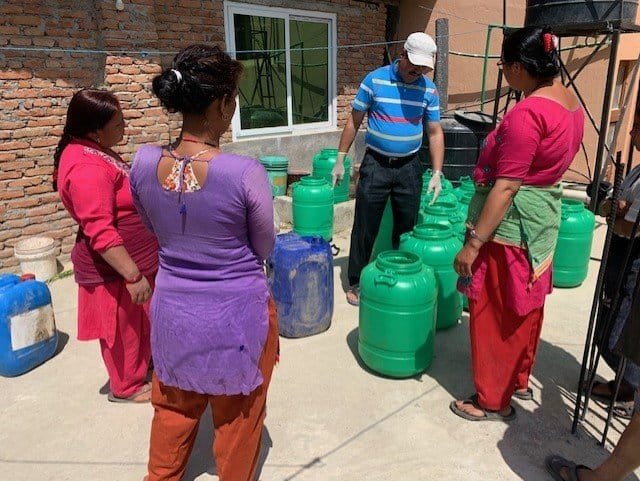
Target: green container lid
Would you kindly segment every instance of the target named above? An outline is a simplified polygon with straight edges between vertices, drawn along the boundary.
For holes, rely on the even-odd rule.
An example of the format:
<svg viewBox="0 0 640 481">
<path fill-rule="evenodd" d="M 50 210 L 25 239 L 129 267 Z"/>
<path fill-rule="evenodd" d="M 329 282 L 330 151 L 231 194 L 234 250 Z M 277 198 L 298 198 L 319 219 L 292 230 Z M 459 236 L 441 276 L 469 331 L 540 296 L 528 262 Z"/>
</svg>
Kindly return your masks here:
<svg viewBox="0 0 640 481">
<path fill-rule="evenodd" d="M 259 159 L 260 163 L 268 169 L 272 168 L 279 169 L 287 169 L 289 163 L 287 157 L 283 156 L 273 155 L 269 155 L 265 156 L 261 156 Z"/>
</svg>

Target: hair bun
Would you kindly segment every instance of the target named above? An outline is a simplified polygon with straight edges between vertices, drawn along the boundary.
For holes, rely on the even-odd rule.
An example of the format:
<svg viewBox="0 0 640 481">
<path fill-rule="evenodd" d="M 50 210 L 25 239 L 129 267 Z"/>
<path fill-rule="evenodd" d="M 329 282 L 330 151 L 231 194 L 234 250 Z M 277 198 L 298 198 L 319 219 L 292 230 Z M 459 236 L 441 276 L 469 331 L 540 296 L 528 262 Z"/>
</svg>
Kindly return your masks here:
<svg viewBox="0 0 640 481">
<path fill-rule="evenodd" d="M 172 112 L 180 110 L 181 106 L 181 88 L 186 79 L 181 75 L 179 76 L 174 73 L 174 69 L 167 69 L 154 78 L 152 82 L 153 90 L 155 94 L 168 110 Z"/>
</svg>

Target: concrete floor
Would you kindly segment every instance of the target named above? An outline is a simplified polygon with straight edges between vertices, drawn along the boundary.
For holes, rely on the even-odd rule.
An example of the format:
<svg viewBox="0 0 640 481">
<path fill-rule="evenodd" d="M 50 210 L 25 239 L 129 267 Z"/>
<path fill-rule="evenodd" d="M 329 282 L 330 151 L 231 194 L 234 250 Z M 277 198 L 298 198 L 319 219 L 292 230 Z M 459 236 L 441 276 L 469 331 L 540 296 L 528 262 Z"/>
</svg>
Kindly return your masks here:
<svg viewBox="0 0 640 481">
<path fill-rule="evenodd" d="M 466 317 L 459 326 L 438 334 L 436 359 L 427 373 L 412 380 L 391 380 L 374 375 L 362 367 L 356 354 L 358 311 L 345 303 L 341 282 L 345 277 L 348 240 L 342 237 L 336 241 L 343 250 L 335 262 L 336 296 L 333 326 L 323 334 L 301 340 L 281 339 L 281 363 L 276 369 L 270 391 L 261 480 L 270 481 L 481 480 L 548 480 L 543 464 L 546 454 L 560 453 L 590 466 L 602 460 L 608 452 L 597 445 L 603 425 L 604 410 L 596 405 L 577 437 L 570 434 L 573 403 L 598 262 L 592 261 L 588 282 L 576 289 L 555 291 L 548 301 L 544 330 L 533 381 L 535 402 L 517 402 L 518 419 L 512 423 L 468 423 L 453 415 L 447 406 L 452 399 L 472 393 Z M 76 287 L 71 277 L 52 284 L 57 323 L 63 337 L 58 356 L 29 373 L 14 379 L 0 378 L 0 479 L 18 481 L 140 480 L 145 473 L 152 407 L 110 404 L 106 399 L 106 378 L 97 342 L 76 342 Z M 185 480 L 217 480 L 211 454 L 211 422 L 204 419 Z M 596 258 L 601 251 L 605 228 L 598 227 L 593 253 Z M 609 442 L 615 442 L 624 425 L 615 419 Z"/>
</svg>

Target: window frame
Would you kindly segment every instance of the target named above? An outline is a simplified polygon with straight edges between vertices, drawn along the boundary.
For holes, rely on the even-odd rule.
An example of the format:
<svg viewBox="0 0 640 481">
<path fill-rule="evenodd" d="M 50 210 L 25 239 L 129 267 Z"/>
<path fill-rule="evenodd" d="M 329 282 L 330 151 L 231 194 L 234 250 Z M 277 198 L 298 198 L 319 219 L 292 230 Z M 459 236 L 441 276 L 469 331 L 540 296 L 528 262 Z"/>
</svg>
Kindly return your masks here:
<svg viewBox="0 0 640 481">
<path fill-rule="evenodd" d="M 336 130 L 337 124 L 337 15 L 333 13 L 281 8 L 235 2 L 224 0 L 225 40 L 227 49 L 232 57 L 236 58 L 234 14 L 281 18 L 285 20 L 285 40 L 286 50 L 285 57 L 286 65 L 287 125 L 283 126 L 248 129 L 242 129 L 240 119 L 240 104 L 239 93 L 236 97 L 236 109 L 231 124 L 233 141 L 279 134 L 292 134 Z M 299 124 L 293 124 L 293 96 L 291 72 L 290 25 L 290 20 L 313 21 L 324 22 L 328 23 L 328 44 L 329 48 L 328 61 L 328 121 Z"/>
</svg>

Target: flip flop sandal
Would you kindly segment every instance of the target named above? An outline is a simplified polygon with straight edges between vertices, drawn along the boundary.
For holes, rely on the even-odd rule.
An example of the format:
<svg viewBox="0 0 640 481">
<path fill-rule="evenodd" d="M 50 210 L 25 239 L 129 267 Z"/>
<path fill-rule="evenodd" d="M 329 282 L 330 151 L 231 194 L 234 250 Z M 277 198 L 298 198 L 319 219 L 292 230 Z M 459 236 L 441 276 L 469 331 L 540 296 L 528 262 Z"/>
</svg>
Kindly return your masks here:
<svg viewBox="0 0 640 481">
<path fill-rule="evenodd" d="M 347 290 L 347 294 L 346 297 L 347 301 L 350 305 L 358 307 L 359 305 L 360 290 L 358 286 L 352 286 Z M 355 302 L 350 298 L 350 294 L 353 294 L 356 298 Z"/>
<path fill-rule="evenodd" d="M 591 396 L 594 400 L 605 403 L 610 403 L 612 395 L 615 390 L 615 381 L 610 381 L 605 383 L 601 382 L 595 382 L 593 386 Z M 609 390 L 609 394 L 599 394 L 593 392 L 596 387 L 604 386 L 604 385 L 608 386 Z M 627 401 L 623 401 L 617 398 L 616 403 L 620 403 L 633 402 L 632 400 Z M 618 394 L 618 398 L 620 398 L 620 391 Z"/>
<path fill-rule="evenodd" d="M 531 401 L 534 399 L 533 392 L 531 388 L 527 388 L 526 392 L 521 392 L 515 391 L 513 395 L 516 398 L 523 401 Z"/>
<path fill-rule="evenodd" d="M 614 405 L 613 414 L 617 417 L 623 419 L 630 420 L 633 416 L 635 408 L 635 404 L 632 400 L 628 402 L 619 402 Z"/>
<path fill-rule="evenodd" d="M 591 471 L 591 468 L 583 465 L 578 465 L 558 455 L 554 455 L 547 457 L 546 462 L 547 472 L 557 481 L 580 481 L 578 470 L 587 470 Z M 567 480 L 560 475 L 563 468 L 567 469 L 570 478 Z"/>
<path fill-rule="evenodd" d="M 593 387 L 591 391 L 591 395 L 592 399 L 605 402 L 609 402 L 611 398 L 613 392 L 615 388 L 615 381 L 609 381 L 607 382 L 594 382 Z M 600 394 L 593 391 L 602 386 L 608 386 L 609 390 L 609 394 Z"/>
<path fill-rule="evenodd" d="M 147 383 L 136 392 L 130 396 L 125 398 L 115 396 L 110 390 L 108 397 L 108 401 L 116 403 L 128 403 L 141 404 L 150 402 L 150 399 L 141 400 L 141 401 L 136 400 L 138 397 L 151 391 L 152 388 L 151 383 Z"/>
<path fill-rule="evenodd" d="M 477 403 L 478 396 L 475 394 L 468 399 L 464 400 L 464 404 L 472 404 L 475 408 L 484 411 L 484 416 L 474 416 L 462 410 L 456 405 L 456 401 L 452 401 L 450 404 L 450 408 L 453 413 L 466 420 L 471 421 L 499 421 L 506 422 L 514 420 L 516 417 L 516 411 L 511 405 L 509 414 L 505 415 L 501 414 L 498 412 L 490 411 L 483 408 Z"/>
</svg>

